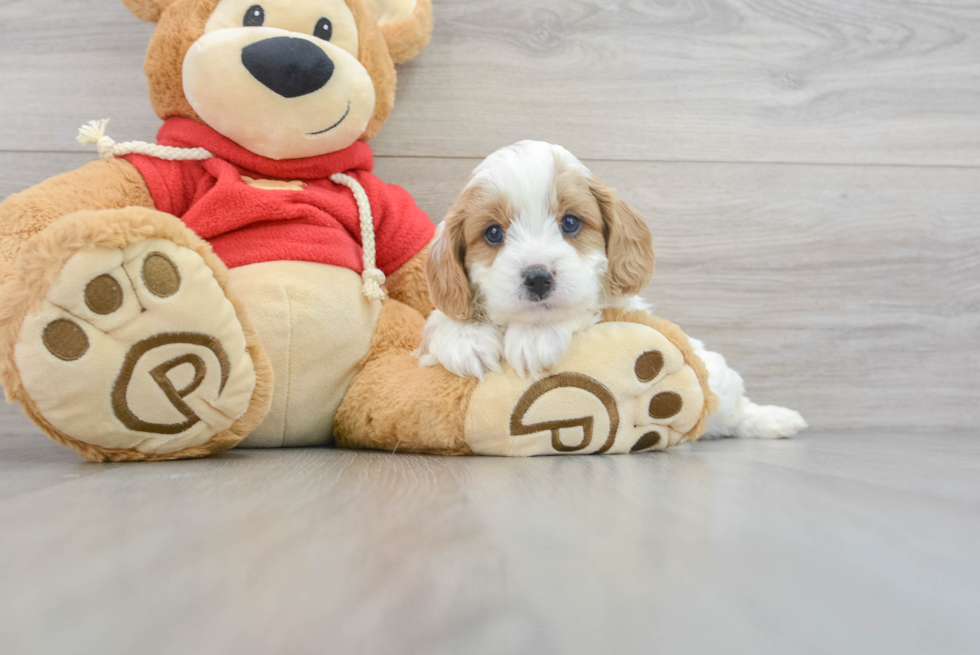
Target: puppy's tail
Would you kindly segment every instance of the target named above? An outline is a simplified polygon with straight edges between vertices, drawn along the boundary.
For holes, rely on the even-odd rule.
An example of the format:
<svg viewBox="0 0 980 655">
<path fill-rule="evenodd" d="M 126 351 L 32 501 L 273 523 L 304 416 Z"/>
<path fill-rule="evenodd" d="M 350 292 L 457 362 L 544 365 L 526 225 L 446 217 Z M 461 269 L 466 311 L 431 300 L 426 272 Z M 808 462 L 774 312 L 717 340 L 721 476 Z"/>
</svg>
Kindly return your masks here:
<svg viewBox="0 0 980 655">
<path fill-rule="evenodd" d="M 773 405 L 760 406 L 746 398 L 739 419 L 731 428 L 731 436 L 745 438 L 769 439 L 788 438 L 793 436 L 808 426 L 802 415 L 791 409 Z"/>
<path fill-rule="evenodd" d="M 771 405 L 758 405 L 745 396 L 744 381 L 736 371 L 728 366 L 723 356 L 718 353 L 706 350 L 702 342 L 690 339 L 695 351 L 704 362 L 709 373 L 709 386 L 719 398 L 718 409 L 707 418 L 705 436 L 712 437 L 732 437 L 765 439 L 788 438 L 807 427 L 807 423 L 799 413 L 787 408 Z"/>
</svg>

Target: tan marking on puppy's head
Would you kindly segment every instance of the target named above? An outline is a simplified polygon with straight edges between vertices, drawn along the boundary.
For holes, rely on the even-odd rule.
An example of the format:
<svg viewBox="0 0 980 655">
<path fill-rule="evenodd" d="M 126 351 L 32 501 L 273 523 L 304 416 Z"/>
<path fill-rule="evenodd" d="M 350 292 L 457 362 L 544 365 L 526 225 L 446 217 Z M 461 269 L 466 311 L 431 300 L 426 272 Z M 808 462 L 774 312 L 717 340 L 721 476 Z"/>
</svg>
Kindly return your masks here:
<svg viewBox="0 0 980 655">
<path fill-rule="evenodd" d="M 591 188 L 591 177 L 579 167 L 570 165 L 565 157 L 556 152 L 555 156 L 554 196 L 552 210 L 560 229 L 562 220 L 565 216 L 573 216 L 581 221 L 581 231 L 574 235 L 565 237 L 581 256 L 587 256 L 596 252 L 606 251 L 605 222 L 599 204 Z"/>
<path fill-rule="evenodd" d="M 602 217 L 608 263 L 607 276 L 611 292 L 617 296 L 630 296 L 638 294 L 649 282 L 653 274 L 655 260 L 652 233 L 643 218 L 628 204 L 617 196 L 615 192 L 593 176 L 589 180 L 589 188 L 597 203 Z"/>
<path fill-rule="evenodd" d="M 465 191 L 456 205 L 458 220 L 462 220 L 465 246 L 465 257 L 464 264 L 467 269 L 474 263 L 479 263 L 487 267 L 491 266 L 503 244 L 494 245 L 488 242 L 486 236 L 487 230 L 493 226 L 499 226 L 505 234 L 510 227 L 514 211 L 509 198 L 500 192 L 485 189 L 482 185 L 476 184 Z"/>
<path fill-rule="evenodd" d="M 499 225 L 505 232 L 510 225 L 513 210 L 507 197 L 503 194 L 488 190 L 478 183 L 466 187 L 448 213 L 430 249 L 426 270 L 430 293 L 434 306 L 448 316 L 456 320 L 470 319 L 474 299 L 468 274 L 470 265 L 476 262 L 487 267 L 491 266 L 501 246 L 488 243 L 485 234 L 492 225 Z"/>
<path fill-rule="evenodd" d="M 144 20 L 159 21 L 148 50 L 145 67 L 154 109 L 161 118 L 184 117 L 203 122 L 247 149 L 272 159 L 290 159 L 327 154 L 376 135 L 394 106 L 395 72 L 389 48 L 403 58 L 422 49 L 431 30 L 431 7 L 427 0 L 162 0 L 122 0 L 133 13 Z M 305 83 L 297 83 L 293 74 L 300 71 Z M 385 17 L 382 23 L 375 16 L 375 8 Z"/>
</svg>

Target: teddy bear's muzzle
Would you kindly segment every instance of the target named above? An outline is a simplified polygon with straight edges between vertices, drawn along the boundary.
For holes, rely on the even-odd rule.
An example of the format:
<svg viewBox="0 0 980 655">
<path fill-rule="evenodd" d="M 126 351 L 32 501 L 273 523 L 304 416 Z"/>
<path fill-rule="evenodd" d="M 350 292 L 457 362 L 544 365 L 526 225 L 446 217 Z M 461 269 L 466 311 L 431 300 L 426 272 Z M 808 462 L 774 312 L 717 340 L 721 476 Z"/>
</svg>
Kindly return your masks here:
<svg viewBox="0 0 980 655">
<path fill-rule="evenodd" d="M 324 87 L 333 75 L 335 67 L 334 63 L 323 49 L 308 40 L 283 36 L 262 40 L 247 46 L 242 51 L 242 63 L 253 77 L 275 93 L 286 98 L 295 98 L 313 93 Z"/>
</svg>

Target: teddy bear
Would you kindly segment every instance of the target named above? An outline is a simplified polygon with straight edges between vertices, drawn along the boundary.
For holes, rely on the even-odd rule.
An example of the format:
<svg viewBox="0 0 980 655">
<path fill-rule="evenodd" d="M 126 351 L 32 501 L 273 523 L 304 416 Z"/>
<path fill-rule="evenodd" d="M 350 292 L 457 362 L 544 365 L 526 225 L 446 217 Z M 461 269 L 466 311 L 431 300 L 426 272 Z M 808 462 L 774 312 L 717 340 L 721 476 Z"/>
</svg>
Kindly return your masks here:
<svg viewBox="0 0 980 655">
<path fill-rule="evenodd" d="M 268 447 L 328 445 L 447 455 L 519 455 L 647 452 L 700 436 L 716 398 L 707 387 L 707 373 L 679 327 L 641 312 L 610 311 L 603 322 L 577 335 L 562 362 L 541 379 L 527 379 L 509 369 L 478 379 L 456 377 L 441 367 L 421 368 L 414 354 L 431 307 L 424 266 L 435 227 L 406 191 L 375 178 L 369 140 L 378 133 L 395 104 L 396 64 L 412 58 L 429 42 L 432 24 L 430 0 L 122 0 L 136 17 L 156 23 L 144 64 L 152 105 L 163 122 L 155 143 L 112 141 L 102 120 L 84 127 L 79 139 L 97 145 L 101 158 L 8 198 L 0 206 L 0 377 L 6 393 L 50 438 L 92 461 L 157 461 L 206 456 L 235 446 Z M 669 414 L 650 410 L 665 393 L 676 399 Z"/>
</svg>

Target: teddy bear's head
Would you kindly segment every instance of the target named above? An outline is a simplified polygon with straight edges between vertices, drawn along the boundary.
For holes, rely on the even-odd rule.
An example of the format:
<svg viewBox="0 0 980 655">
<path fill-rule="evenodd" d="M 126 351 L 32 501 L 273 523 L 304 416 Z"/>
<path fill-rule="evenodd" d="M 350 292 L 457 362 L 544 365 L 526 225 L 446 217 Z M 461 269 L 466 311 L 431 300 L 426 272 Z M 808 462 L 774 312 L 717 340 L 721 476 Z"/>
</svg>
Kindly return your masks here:
<svg viewBox="0 0 980 655">
<path fill-rule="evenodd" d="M 427 44 L 431 30 L 431 0 L 121 0 L 139 18 L 158 23 L 149 47 L 145 67 L 154 109 L 161 118 L 184 117 L 200 121 L 241 146 L 261 156 L 279 160 L 316 156 L 334 152 L 376 135 L 393 107 L 396 77 L 394 64 L 414 57 Z"/>
</svg>

